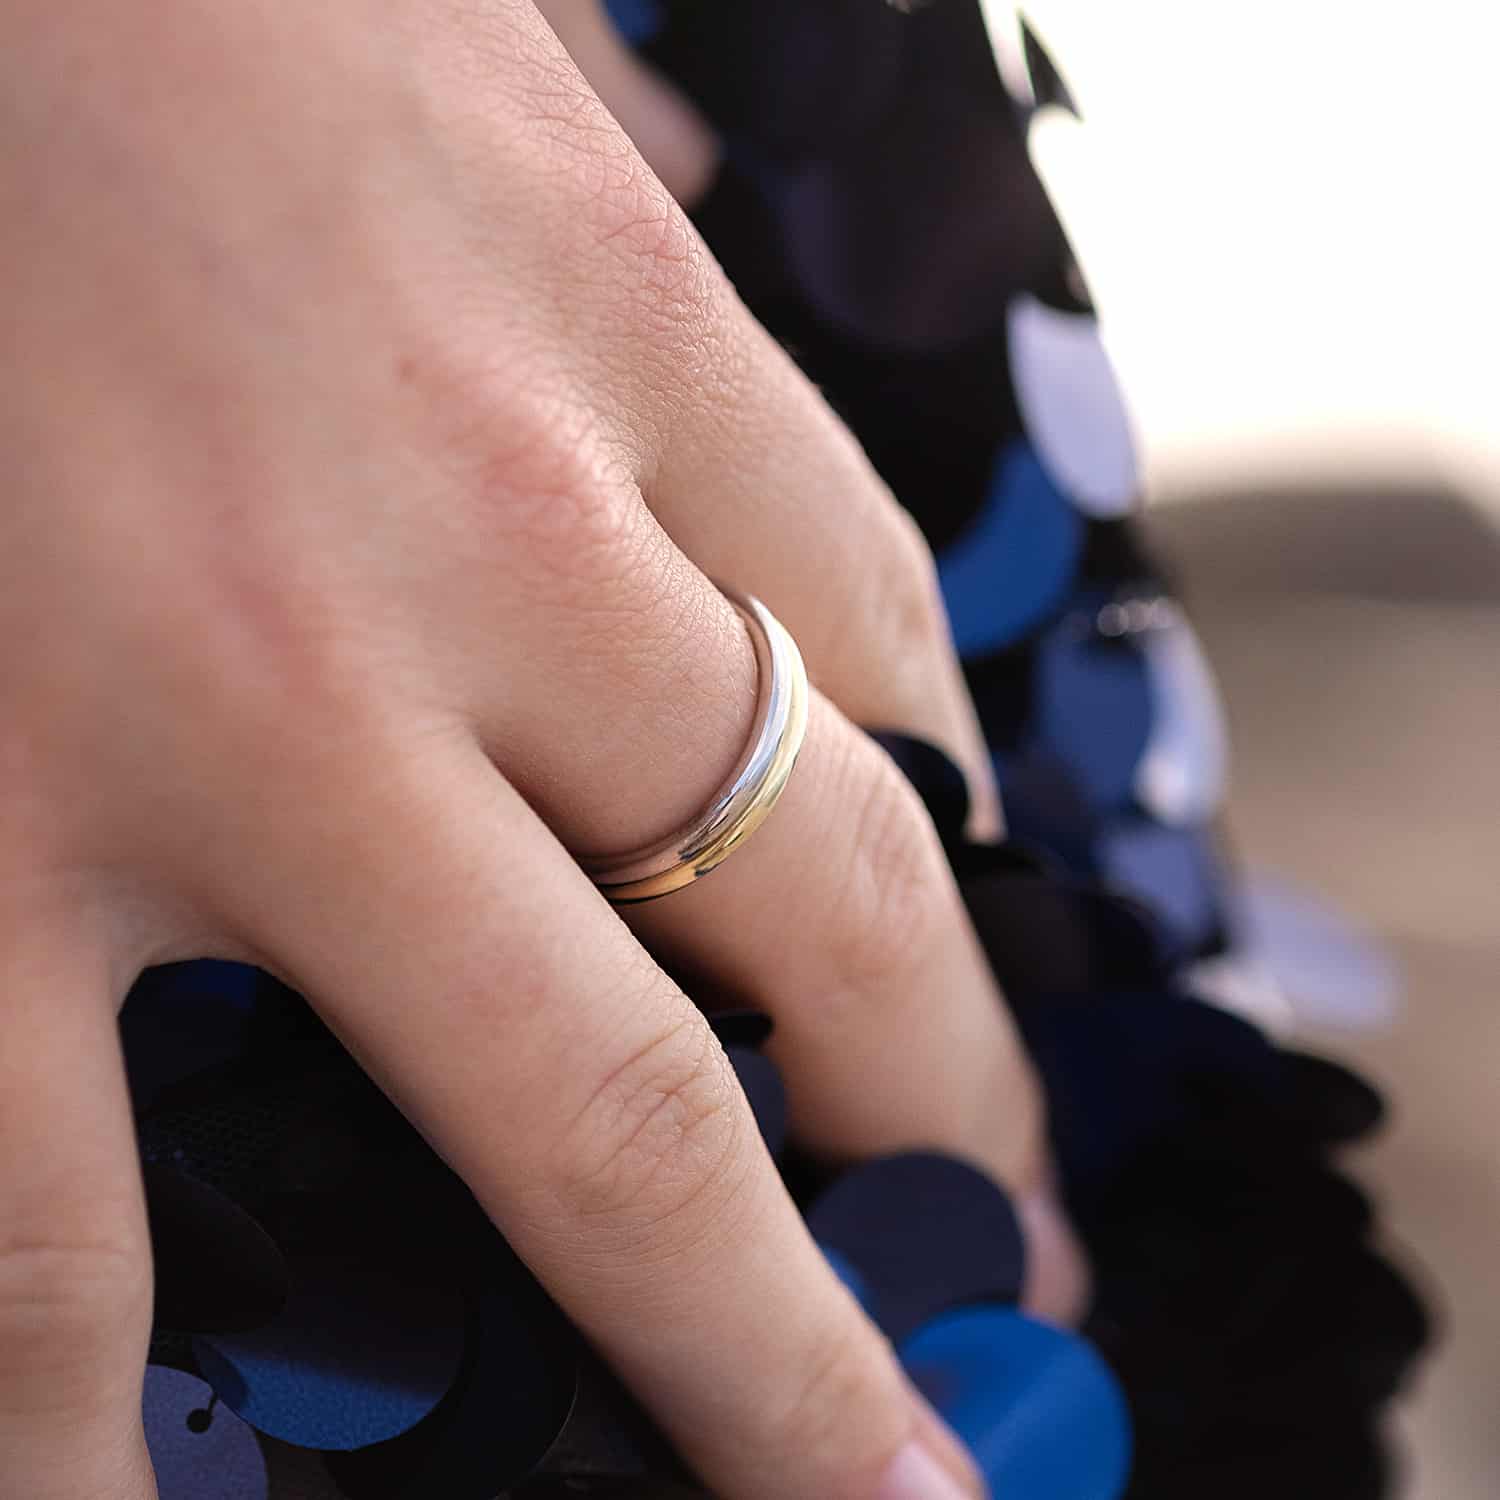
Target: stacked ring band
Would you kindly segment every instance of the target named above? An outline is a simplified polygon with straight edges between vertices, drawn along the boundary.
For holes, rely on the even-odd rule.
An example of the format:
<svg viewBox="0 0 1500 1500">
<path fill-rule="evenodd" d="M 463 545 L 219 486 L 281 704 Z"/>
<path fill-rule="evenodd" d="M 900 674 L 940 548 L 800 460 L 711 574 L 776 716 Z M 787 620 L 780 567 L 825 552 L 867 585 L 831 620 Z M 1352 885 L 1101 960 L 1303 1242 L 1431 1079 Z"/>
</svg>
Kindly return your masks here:
<svg viewBox="0 0 1500 1500">
<path fill-rule="evenodd" d="M 622 905 L 649 901 L 685 887 L 715 869 L 765 821 L 786 786 L 805 737 L 808 718 L 809 688 L 801 653 L 790 634 L 760 600 L 724 587 L 722 591 L 742 617 L 755 651 L 758 679 L 757 710 L 747 746 L 732 773 L 701 815 L 683 829 L 650 847 L 618 856 L 578 858 L 581 866 L 612 903 Z"/>
</svg>

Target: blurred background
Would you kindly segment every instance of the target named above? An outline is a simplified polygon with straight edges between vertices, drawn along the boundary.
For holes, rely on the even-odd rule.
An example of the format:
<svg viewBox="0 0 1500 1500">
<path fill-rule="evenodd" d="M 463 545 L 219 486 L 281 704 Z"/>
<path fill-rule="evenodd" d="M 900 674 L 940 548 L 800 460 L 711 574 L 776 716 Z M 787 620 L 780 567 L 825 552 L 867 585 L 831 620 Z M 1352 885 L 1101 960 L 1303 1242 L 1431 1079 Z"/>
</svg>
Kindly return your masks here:
<svg viewBox="0 0 1500 1500">
<path fill-rule="evenodd" d="M 1333 927 L 1370 935 L 1399 973 L 1399 1003 L 1373 981 L 1346 1012 L 1298 1022 L 1303 1039 L 1355 1060 L 1389 1091 L 1393 1125 L 1355 1164 L 1383 1205 L 1391 1237 L 1441 1313 L 1444 1340 L 1400 1414 L 1408 1500 L 1458 1500 L 1500 1493 L 1500 1301 L 1492 1285 L 1500 1255 L 1500 791 L 1500 413 L 1500 223 L 1492 160 L 1500 135 L 1500 11 L 1468 0 L 1430 0 L 1426 7 L 1336 0 L 1264 0 L 1253 6 L 1204 5 L 1200 0 L 1032 0 L 1027 18 L 1065 75 L 1085 119 L 1050 110 L 1034 124 L 1032 149 L 1081 257 L 1138 422 L 1150 479 L 1153 533 L 1176 563 L 1228 701 L 1235 758 L 1229 818 L 1236 848 L 1252 875 L 1290 881 L 1331 904 Z M 995 3 L 992 27 L 1013 26 L 1008 7 Z"/>
<path fill-rule="evenodd" d="M 1422 7 L 1385 0 L 1266 0 L 1250 5 L 1206 5 L 1190 0 L 1031 0 L 1023 9 L 1066 76 L 1088 123 L 1052 111 L 1034 132 L 1033 151 L 1079 249 L 1149 445 L 1156 496 L 1170 499 L 1222 481 L 1227 467 L 1255 480 L 1360 479 L 1450 484 L 1493 511 L 1500 503 L 1496 344 L 1500 331 L 1500 212 L 1492 180 L 1500 117 L 1494 78 L 1500 55 L 1500 10 L 1471 0 L 1428 0 Z M 996 27 L 1010 7 L 986 0 Z"/>
</svg>

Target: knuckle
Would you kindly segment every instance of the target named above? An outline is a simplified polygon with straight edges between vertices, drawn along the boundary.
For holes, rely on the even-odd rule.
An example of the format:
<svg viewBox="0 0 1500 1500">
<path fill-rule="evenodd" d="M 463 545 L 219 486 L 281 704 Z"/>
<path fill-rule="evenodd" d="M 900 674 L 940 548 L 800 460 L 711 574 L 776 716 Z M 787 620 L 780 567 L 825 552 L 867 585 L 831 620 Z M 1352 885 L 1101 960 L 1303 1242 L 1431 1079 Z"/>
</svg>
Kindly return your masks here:
<svg viewBox="0 0 1500 1500">
<path fill-rule="evenodd" d="M 105 1243 L 25 1242 L 0 1243 L 0 1357 L 12 1378 L 94 1368 L 148 1325 L 151 1296 L 150 1260 L 145 1250 Z"/>
<path fill-rule="evenodd" d="M 700 242 L 683 212 L 631 147 L 617 156 L 608 153 L 591 163 L 587 197 L 590 208 L 590 223 L 598 242 L 624 257 L 648 306 L 679 315 L 694 308 L 704 287 L 706 262 Z"/>
<path fill-rule="evenodd" d="M 618 255 L 632 269 L 641 288 L 670 299 L 701 278 L 708 260 L 688 219 L 612 115 L 568 59 L 562 55 L 538 60 L 525 95 L 528 118 L 561 163 L 562 204 L 587 240 Z"/>
<path fill-rule="evenodd" d="M 459 337 L 417 362 L 442 452 L 461 504 L 459 513 L 469 546 L 477 543 L 484 556 L 507 560 L 518 588 L 535 579 L 551 594 L 558 583 L 592 587 L 631 576 L 648 529 L 631 453 L 611 436 L 599 407 L 570 379 L 546 368 L 543 358 L 520 357 L 532 369 L 525 378 Z"/>
<path fill-rule="evenodd" d="M 549 581 L 593 588 L 632 573 L 643 519 L 628 477 L 618 473 L 581 420 L 528 414 L 508 424 L 503 440 L 498 440 L 483 465 L 481 505 L 489 525 L 501 534 L 502 554 L 517 558 L 525 569 Z"/>
<path fill-rule="evenodd" d="M 681 311 L 712 281 L 712 263 L 691 223 L 597 94 L 555 40 L 539 45 L 529 26 L 512 17 L 466 26 L 462 60 L 487 94 L 496 93 L 510 128 L 500 150 L 519 138 L 531 142 L 524 163 L 537 191 L 536 206 L 557 217 L 558 234 L 546 240 L 556 265 L 571 269 L 564 288 L 570 297 L 598 293 L 619 314 L 631 305 Z M 497 143 L 491 110 L 457 124 L 461 136 L 477 129 L 475 160 L 483 182 L 493 181 Z M 453 85 L 446 70 L 439 70 L 431 87 L 432 106 L 451 134 Z M 629 273 L 600 278 L 599 251 Z M 581 249 L 589 263 L 580 265 L 572 259 Z"/>
<path fill-rule="evenodd" d="M 703 309 L 715 303 L 715 269 L 687 216 L 631 144 L 612 124 L 606 136 L 592 135 L 587 149 L 576 153 L 577 224 L 589 243 L 612 261 L 617 273 L 609 278 L 611 289 L 621 294 L 618 303 L 625 325 L 640 335 L 665 332 L 670 336 L 699 327 Z"/>
<path fill-rule="evenodd" d="M 881 663 L 877 708 L 885 728 L 901 723 L 914 707 L 931 704 L 935 685 L 958 670 L 935 558 L 927 541 L 913 519 L 881 486 L 866 492 L 861 539 L 861 567 L 850 576 L 850 606 L 843 612 L 832 643 L 850 676 L 858 681 L 867 679 L 873 641 Z M 870 723 L 869 711 L 861 719 Z"/>
<path fill-rule="evenodd" d="M 833 942 L 828 946 L 840 992 L 857 996 L 871 990 L 895 992 L 901 975 L 922 972 L 950 914 L 951 905 L 943 857 L 927 813 L 913 787 L 874 746 L 859 745 L 857 775 L 863 779 L 853 796 L 852 839 Z"/>
<path fill-rule="evenodd" d="M 664 1227 L 682 1219 L 718 1185 L 732 1187 L 731 1163 L 744 1152 L 745 1135 L 738 1094 L 728 1063 L 709 1029 L 695 1016 L 685 1016 L 657 1033 L 597 1083 L 557 1147 L 553 1175 L 574 1214 L 591 1223 L 660 1246 Z"/>
<path fill-rule="evenodd" d="M 738 358 L 739 329 L 727 280 L 707 251 L 687 216 L 632 150 L 623 160 L 607 154 L 584 169 L 588 181 L 579 218 L 590 252 L 603 256 L 609 303 L 593 353 L 629 417 L 662 444 L 681 412 L 696 409 L 724 386 Z"/>
</svg>

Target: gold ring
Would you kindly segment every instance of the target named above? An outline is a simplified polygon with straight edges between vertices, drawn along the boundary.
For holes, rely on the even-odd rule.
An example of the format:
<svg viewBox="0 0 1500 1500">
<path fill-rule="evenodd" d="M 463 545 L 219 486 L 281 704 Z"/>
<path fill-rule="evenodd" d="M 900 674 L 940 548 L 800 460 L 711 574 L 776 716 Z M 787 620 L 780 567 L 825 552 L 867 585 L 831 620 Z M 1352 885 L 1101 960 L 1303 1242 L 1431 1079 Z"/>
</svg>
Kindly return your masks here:
<svg viewBox="0 0 1500 1500">
<path fill-rule="evenodd" d="M 806 736 L 809 690 L 803 659 L 791 635 L 759 600 L 724 587 L 720 589 L 742 617 L 755 651 L 758 678 L 757 711 L 748 744 L 732 773 L 701 815 L 681 831 L 649 847 L 620 856 L 579 858 L 579 864 L 612 903 L 622 905 L 653 900 L 693 883 L 715 869 L 764 822 L 784 790 Z"/>
</svg>

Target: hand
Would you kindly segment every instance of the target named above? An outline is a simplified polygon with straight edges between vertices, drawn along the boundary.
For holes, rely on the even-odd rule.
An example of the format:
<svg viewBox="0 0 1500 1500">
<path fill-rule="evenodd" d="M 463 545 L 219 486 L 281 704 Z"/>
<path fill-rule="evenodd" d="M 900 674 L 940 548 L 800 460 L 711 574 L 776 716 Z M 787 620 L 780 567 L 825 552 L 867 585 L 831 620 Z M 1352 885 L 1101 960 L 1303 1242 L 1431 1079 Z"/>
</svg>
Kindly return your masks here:
<svg viewBox="0 0 1500 1500">
<path fill-rule="evenodd" d="M 135 1500 L 152 1492 L 138 1422 L 151 1273 L 114 1011 L 141 966 L 206 953 L 263 964 L 302 990 L 471 1187 L 516 1247 L 726 1500 L 939 1495 L 936 1474 L 974 1490 L 969 1469 L 807 1239 L 703 1019 L 640 944 L 771 1011 L 801 1139 L 833 1156 L 928 1144 L 977 1159 L 1019 1196 L 1041 1247 L 1033 1303 L 1062 1313 L 1079 1286 L 1069 1241 L 1047 1199 L 1039 1097 L 921 809 L 891 765 L 849 721 L 913 730 L 950 748 L 985 793 L 984 757 L 920 543 L 845 432 L 737 302 L 688 226 L 528 5 L 517 0 L 206 4 L 206 0 L 19 0 L 0 20 L 0 442 L 10 461 L 0 515 L 0 1432 L 0 1490 L 40 1499 Z M 649 843 L 699 811 L 743 747 L 755 698 L 755 664 L 742 626 L 707 575 L 762 596 L 798 638 L 819 689 L 803 760 L 769 823 L 709 881 L 620 921 L 569 857 Z"/>
<path fill-rule="evenodd" d="M 624 41 L 601 0 L 536 0 L 537 6 L 587 80 L 677 203 L 691 209 L 710 187 L 721 163 L 720 145 L 710 124 L 668 79 L 639 58 Z"/>
</svg>

